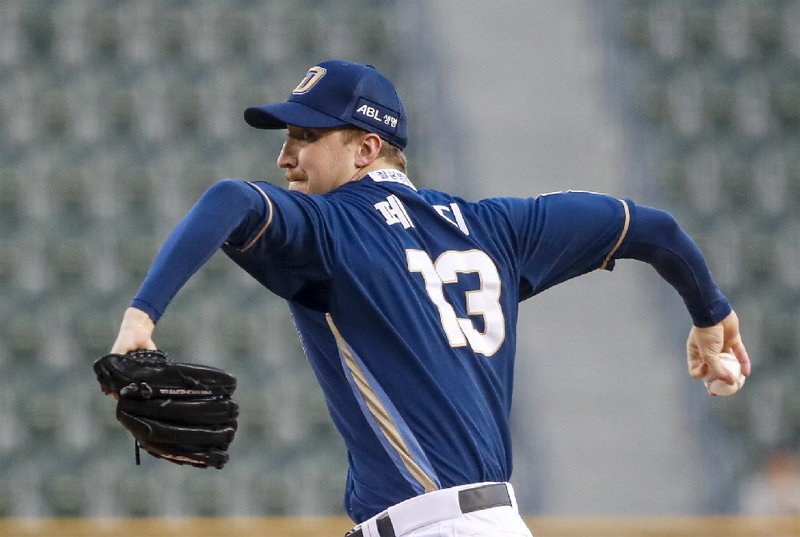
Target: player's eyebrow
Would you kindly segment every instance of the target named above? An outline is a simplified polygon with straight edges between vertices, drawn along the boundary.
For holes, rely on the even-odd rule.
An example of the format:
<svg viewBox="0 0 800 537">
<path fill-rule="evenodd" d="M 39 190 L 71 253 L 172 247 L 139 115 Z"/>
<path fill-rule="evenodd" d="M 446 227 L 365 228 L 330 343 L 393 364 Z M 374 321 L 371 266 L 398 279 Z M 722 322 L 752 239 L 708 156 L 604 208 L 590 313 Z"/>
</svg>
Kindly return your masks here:
<svg viewBox="0 0 800 537">
<path fill-rule="evenodd" d="M 318 138 L 319 134 L 315 132 L 315 129 L 308 128 L 302 127 L 296 127 L 290 128 L 287 132 L 287 137 L 292 139 L 299 140 L 305 140 Z"/>
<path fill-rule="evenodd" d="M 319 128 L 291 126 L 288 130 L 287 137 L 296 140 L 315 141 L 321 139 L 329 134 L 342 129 L 338 127 Z"/>
</svg>

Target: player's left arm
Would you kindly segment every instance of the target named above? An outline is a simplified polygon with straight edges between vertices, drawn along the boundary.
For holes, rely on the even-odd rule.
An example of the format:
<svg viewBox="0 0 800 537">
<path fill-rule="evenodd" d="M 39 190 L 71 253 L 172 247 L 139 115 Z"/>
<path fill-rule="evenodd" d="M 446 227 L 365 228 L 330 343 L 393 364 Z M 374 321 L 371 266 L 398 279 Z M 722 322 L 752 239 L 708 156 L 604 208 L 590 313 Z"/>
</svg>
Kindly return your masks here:
<svg viewBox="0 0 800 537">
<path fill-rule="evenodd" d="M 110 352 L 118 354 L 125 354 L 131 351 L 143 349 L 154 350 L 158 348 L 153 340 L 153 333 L 155 328 L 155 324 L 150 316 L 144 311 L 134 307 L 129 307 L 124 313 L 118 334 Z"/>
<path fill-rule="evenodd" d="M 157 323 L 167 306 L 182 287 L 220 248 L 226 241 L 233 240 L 240 241 L 268 221 L 270 208 L 262 196 L 245 182 L 230 179 L 220 181 L 210 187 L 172 231 L 159 250 L 144 280 L 131 304 L 134 308 L 145 312 L 153 322 Z"/>
<path fill-rule="evenodd" d="M 121 354 L 140 349 L 157 349 L 153 336 L 155 326 L 167 305 L 183 285 L 220 247 L 225 241 L 240 235 L 246 236 L 268 219 L 268 207 L 265 203 L 263 197 L 244 182 L 224 179 L 211 187 L 201 198 L 170 234 L 159 250 L 136 296 L 124 314 L 111 352 Z"/>
<path fill-rule="evenodd" d="M 733 374 L 719 362 L 719 353 L 729 352 L 735 355 L 741 364 L 743 375 L 748 376 L 752 367 L 740 333 L 738 317 L 714 281 L 704 256 L 696 244 L 670 213 L 644 206 L 632 206 L 632 222 L 628 233 L 614 258 L 633 258 L 648 263 L 681 295 L 693 322 L 687 342 L 687 357 L 690 376 L 701 379 L 709 372 L 730 384 L 734 383 Z"/>
</svg>

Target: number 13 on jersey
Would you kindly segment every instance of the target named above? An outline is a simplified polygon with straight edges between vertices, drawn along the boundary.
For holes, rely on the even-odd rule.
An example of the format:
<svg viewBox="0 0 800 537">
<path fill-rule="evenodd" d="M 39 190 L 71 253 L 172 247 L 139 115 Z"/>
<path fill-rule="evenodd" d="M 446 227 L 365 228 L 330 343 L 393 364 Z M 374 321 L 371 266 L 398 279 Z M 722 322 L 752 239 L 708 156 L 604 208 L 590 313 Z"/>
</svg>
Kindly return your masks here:
<svg viewBox="0 0 800 537">
<path fill-rule="evenodd" d="M 481 250 L 453 251 L 443 252 L 434 262 L 424 250 L 406 249 L 407 263 L 409 271 L 421 273 L 427 294 L 438 311 L 442 326 L 450 346 L 457 347 L 470 346 L 474 352 L 491 357 L 501 346 L 505 337 L 505 321 L 500 302 L 501 290 L 501 281 L 497 268 L 489 256 Z M 458 283 L 458 273 L 477 273 L 480 281 L 480 288 L 465 292 L 467 312 L 470 315 L 482 315 L 484 322 L 484 332 L 478 332 L 471 319 L 458 317 L 453 307 L 447 300 L 444 293 L 444 284 Z"/>
</svg>

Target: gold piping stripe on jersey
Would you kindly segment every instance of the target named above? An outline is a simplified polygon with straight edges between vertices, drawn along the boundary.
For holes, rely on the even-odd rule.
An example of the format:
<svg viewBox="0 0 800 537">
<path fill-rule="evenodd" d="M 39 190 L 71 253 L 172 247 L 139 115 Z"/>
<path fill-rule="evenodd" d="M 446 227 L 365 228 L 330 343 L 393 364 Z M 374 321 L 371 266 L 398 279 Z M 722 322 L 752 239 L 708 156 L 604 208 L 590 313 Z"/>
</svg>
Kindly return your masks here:
<svg viewBox="0 0 800 537">
<path fill-rule="evenodd" d="M 263 196 L 267 203 L 269 211 L 269 215 L 267 221 L 253 239 L 252 239 L 243 247 L 238 251 L 243 252 L 249 250 L 261 237 L 272 222 L 274 212 L 272 202 L 265 192 L 257 185 L 249 182 L 248 184 L 254 188 Z"/>
<path fill-rule="evenodd" d="M 619 200 L 622 204 L 624 209 L 625 219 L 622 231 L 617 241 L 612 249 L 608 254 L 601 265 L 599 269 L 605 269 L 610 261 L 612 257 L 616 252 L 622 243 L 627 234 L 629 228 L 630 222 L 630 210 L 625 200 Z"/>
<path fill-rule="evenodd" d="M 326 314 L 326 320 L 336 340 L 338 348 L 344 357 L 346 364 L 354 379 L 357 387 L 364 399 L 370 412 L 376 420 L 384 435 L 400 457 L 408 471 L 424 488 L 425 492 L 430 492 L 439 489 L 433 481 L 415 461 L 404 441 L 397 426 L 368 382 L 363 372 L 352 355 L 346 343 L 331 318 L 330 314 Z"/>
</svg>

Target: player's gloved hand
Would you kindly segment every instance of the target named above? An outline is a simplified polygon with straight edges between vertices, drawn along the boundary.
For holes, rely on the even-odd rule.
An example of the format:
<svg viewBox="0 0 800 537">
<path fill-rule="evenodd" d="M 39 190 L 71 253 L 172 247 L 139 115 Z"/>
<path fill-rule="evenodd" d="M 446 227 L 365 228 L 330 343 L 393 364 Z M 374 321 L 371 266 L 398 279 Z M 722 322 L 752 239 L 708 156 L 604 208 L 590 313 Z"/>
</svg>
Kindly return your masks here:
<svg viewBox="0 0 800 537">
<path fill-rule="evenodd" d="M 693 326 L 690 332 L 687 342 L 687 356 L 689 375 L 694 378 L 703 378 L 710 373 L 716 378 L 724 380 L 727 384 L 735 384 L 735 379 L 732 373 L 720 363 L 719 356 L 720 352 L 728 352 L 736 356 L 741 365 L 742 373 L 745 377 L 750 375 L 751 368 L 750 361 L 739 331 L 739 322 L 736 314 L 733 310 L 724 320 L 714 326 L 702 328 Z"/>
<path fill-rule="evenodd" d="M 122 354 L 112 353 L 98 359 L 93 366 L 103 392 L 117 397 L 116 418 L 133 434 L 137 445 L 155 457 L 203 468 L 209 467 L 222 468 L 228 460 L 228 449 L 237 428 L 238 404 L 230 398 L 236 387 L 236 378 L 220 369 L 202 365 L 170 362 L 162 351 L 141 350 Z"/>
</svg>

